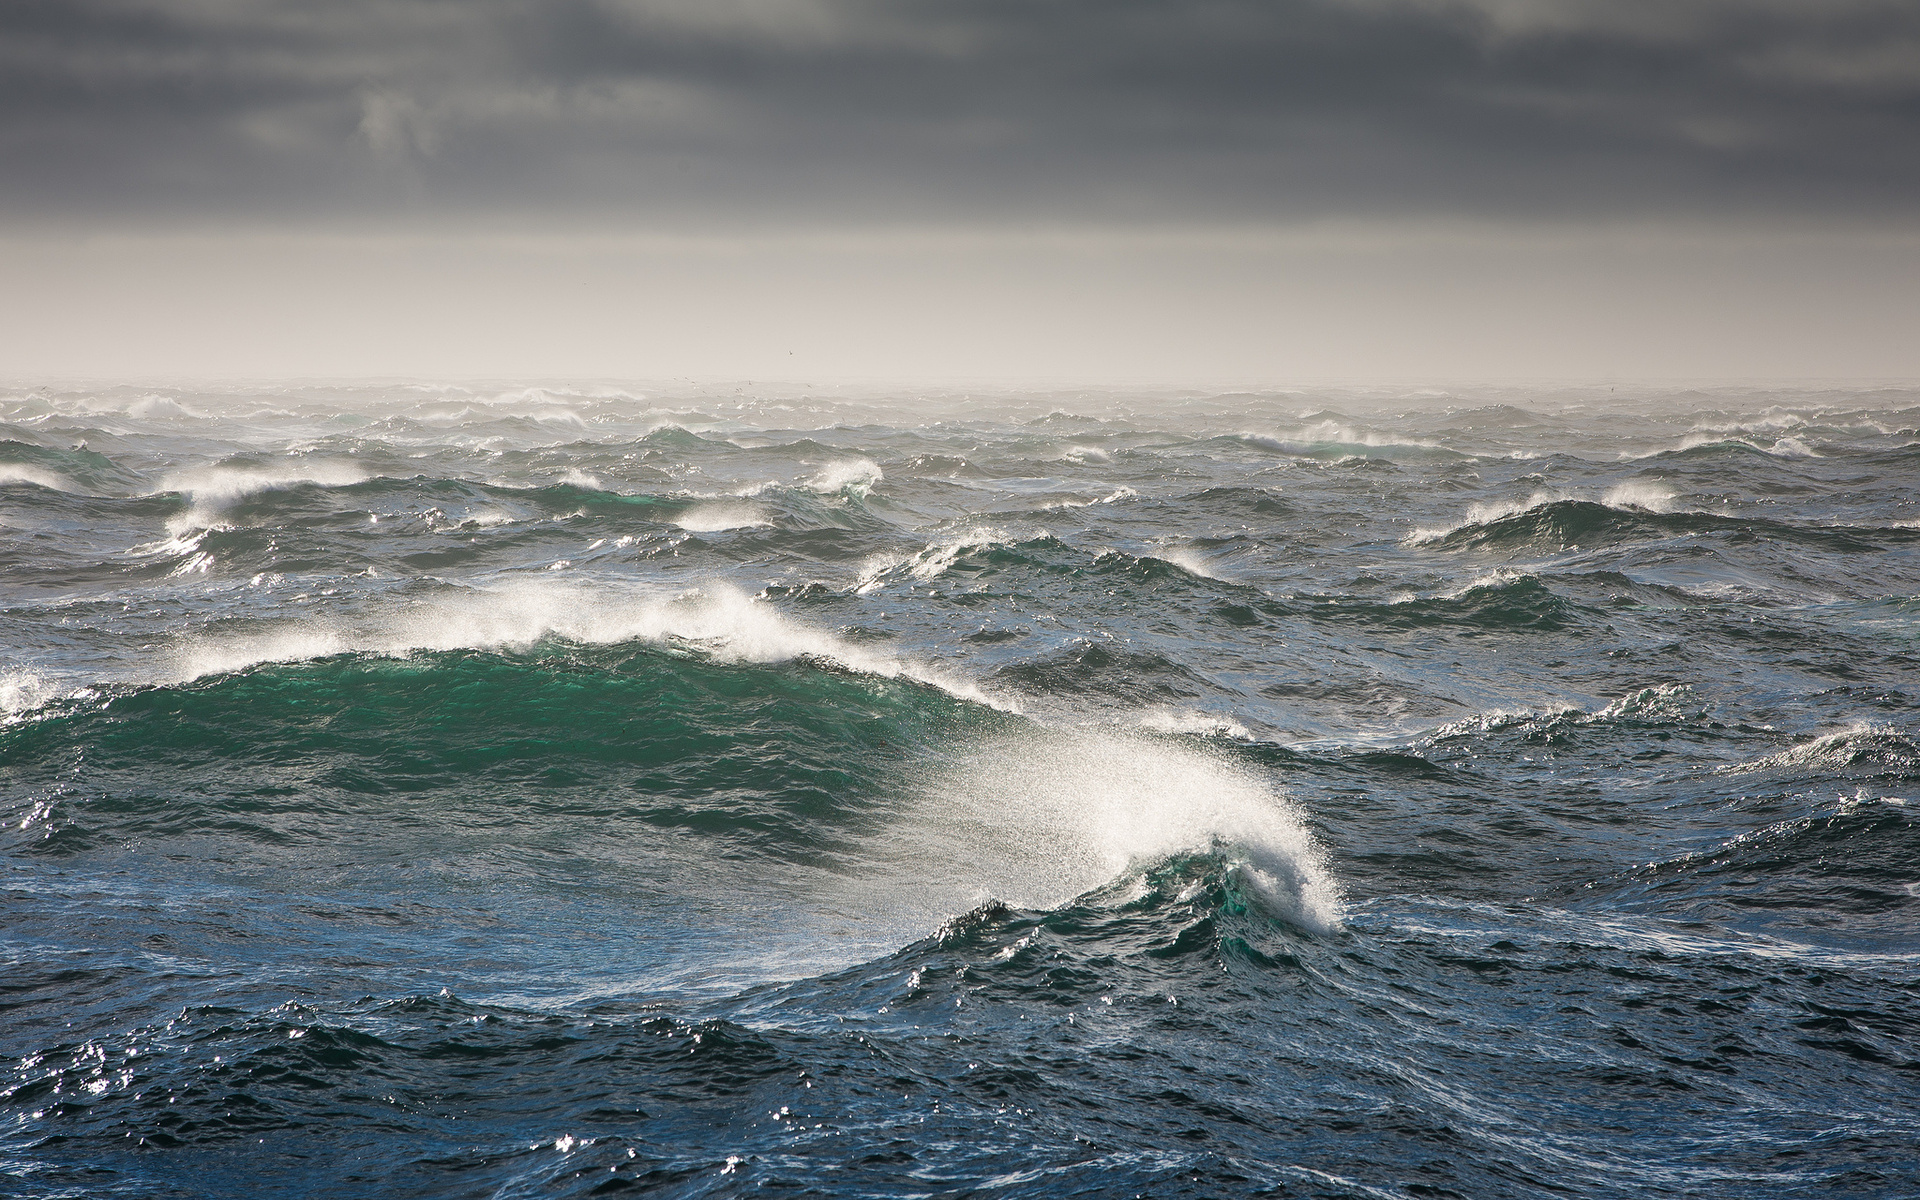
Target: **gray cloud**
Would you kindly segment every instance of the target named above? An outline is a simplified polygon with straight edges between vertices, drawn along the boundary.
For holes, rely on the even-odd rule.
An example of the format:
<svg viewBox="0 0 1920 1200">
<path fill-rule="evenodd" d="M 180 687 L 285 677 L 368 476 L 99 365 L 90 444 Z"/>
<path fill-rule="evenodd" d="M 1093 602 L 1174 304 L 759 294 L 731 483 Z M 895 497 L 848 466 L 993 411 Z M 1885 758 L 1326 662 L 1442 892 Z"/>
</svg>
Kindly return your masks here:
<svg viewBox="0 0 1920 1200">
<path fill-rule="evenodd" d="M 339 0 L 325 4 L 231 0 L 18 0 L 0 9 L 0 205 L 16 220 L 475 218 L 574 217 L 584 222 L 1257 221 L 1339 216 L 1618 219 L 1745 216 L 1909 223 L 1920 211 L 1920 10 L 1908 0 L 972 0 Z"/>
</svg>

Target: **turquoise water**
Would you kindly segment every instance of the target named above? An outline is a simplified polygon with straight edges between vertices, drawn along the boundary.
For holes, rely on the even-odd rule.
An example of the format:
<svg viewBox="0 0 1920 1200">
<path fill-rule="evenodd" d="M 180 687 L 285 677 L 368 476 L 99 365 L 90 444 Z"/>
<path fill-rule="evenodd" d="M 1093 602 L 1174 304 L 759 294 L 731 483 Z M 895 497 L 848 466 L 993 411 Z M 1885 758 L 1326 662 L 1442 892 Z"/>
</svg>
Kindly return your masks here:
<svg viewBox="0 0 1920 1200">
<path fill-rule="evenodd" d="M 0 1182 L 25 1197 L 704 1195 L 1873 1196 L 1920 1194 L 1920 793 L 1920 393 L 1908 390 L 952 395 L 775 390 L 267 386 L 14 392 L 0 399 Z"/>
</svg>

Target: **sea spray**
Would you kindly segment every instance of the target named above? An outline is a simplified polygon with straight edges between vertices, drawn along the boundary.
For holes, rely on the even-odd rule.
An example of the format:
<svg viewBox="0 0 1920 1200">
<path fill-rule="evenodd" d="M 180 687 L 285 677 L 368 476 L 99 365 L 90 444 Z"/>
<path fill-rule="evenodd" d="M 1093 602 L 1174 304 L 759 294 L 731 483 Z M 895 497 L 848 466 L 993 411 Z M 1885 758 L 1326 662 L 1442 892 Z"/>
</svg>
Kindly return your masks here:
<svg viewBox="0 0 1920 1200">
<path fill-rule="evenodd" d="M 1180 853 L 1213 853 L 1241 873 L 1270 912 L 1312 930 L 1328 932 L 1341 926 L 1341 892 L 1322 850 L 1293 805 L 1256 774 L 1237 766 L 1223 756 L 1172 738 L 1120 731 L 1034 727 L 956 748 L 915 784 L 915 799 L 880 840 L 890 857 L 950 906 L 967 907 L 991 899 L 1025 907 L 1051 907 Z"/>
</svg>

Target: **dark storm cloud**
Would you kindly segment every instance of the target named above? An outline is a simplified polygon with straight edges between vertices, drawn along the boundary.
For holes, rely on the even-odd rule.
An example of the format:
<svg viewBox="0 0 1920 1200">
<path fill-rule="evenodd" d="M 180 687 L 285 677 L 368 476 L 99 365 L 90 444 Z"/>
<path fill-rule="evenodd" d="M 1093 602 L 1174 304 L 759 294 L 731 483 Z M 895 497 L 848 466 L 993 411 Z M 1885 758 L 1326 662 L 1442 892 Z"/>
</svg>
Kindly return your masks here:
<svg viewBox="0 0 1920 1200">
<path fill-rule="evenodd" d="M 1920 213 L 1920 7 L 1907 0 L 1081 0 L 615 0 L 242 3 L 237 0 L 17 0 L 0 10 L 0 201 L 14 218 L 333 217 L 389 213 L 756 220 L 1260 220 L 1330 215 L 1582 217 L 1785 215 L 1906 222 Z"/>
</svg>

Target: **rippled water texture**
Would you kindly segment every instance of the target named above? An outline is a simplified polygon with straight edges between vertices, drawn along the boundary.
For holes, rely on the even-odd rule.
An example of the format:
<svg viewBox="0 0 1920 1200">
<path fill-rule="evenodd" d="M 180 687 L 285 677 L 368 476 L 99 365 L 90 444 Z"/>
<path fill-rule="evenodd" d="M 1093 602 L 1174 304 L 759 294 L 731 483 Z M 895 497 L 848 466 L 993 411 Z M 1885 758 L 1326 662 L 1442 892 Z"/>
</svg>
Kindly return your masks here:
<svg viewBox="0 0 1920 1200">
<path fill-rule="evenodd" d="M 42 391 L 0 398 L 0 1191 L 30 1197 L 495 1197 L 604 1195 L 1582 1197 L 1920 1195 L 1920 391 L 830 395 L 776 390 L 284 388 Z"/>
</svg>

